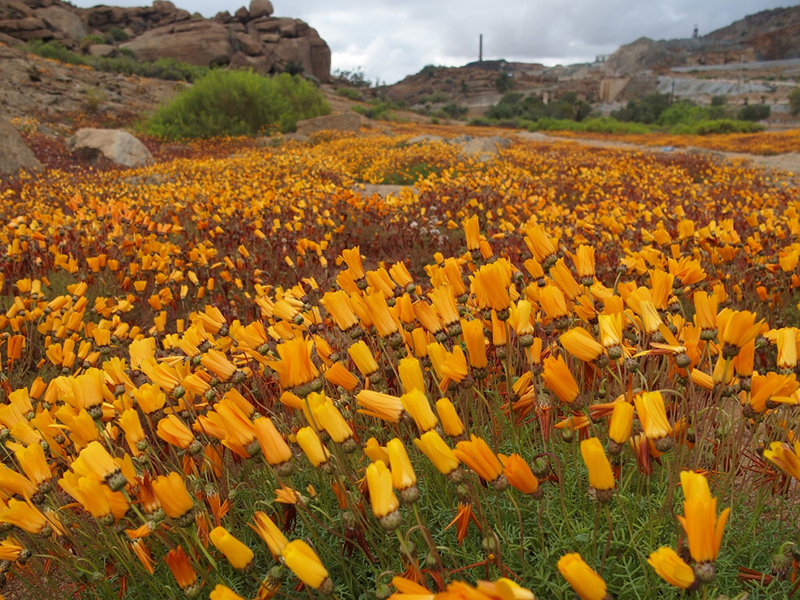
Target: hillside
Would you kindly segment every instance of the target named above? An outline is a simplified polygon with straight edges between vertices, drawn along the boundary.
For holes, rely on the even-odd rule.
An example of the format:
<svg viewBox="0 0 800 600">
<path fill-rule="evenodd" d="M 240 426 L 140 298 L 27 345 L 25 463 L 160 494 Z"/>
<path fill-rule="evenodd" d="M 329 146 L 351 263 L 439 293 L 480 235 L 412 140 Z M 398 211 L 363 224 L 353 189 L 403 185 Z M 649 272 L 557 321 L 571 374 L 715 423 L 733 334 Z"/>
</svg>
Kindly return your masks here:
<svg viewBox="0 0 800 600">
<path fill-rule="evenodd" d="M 323 82 L 330 80 L 331 53 L 328 45 L 311 26 L 301 20 L 288 17 L 273 17 L 274 9 L 270 0 L 252 0 L 248 8 L 242 7 L 232 15 L 227 12 L 220 12 L 211 20 L 178 8 L 170 1 L 155 0 L 151 6 L 127 8 L 104 6 L 81 9 L 59 0 L 0 0 L 0 41 L 15 44 L 36 40 L 47 41 L 54 40 L 93 56 L 114 56 L 121 53 L 130 53 L 139 61 L 154 61 L 161 58 L 170 58 L 186 63 L 203 67 L 216 66 L 249 67 L 261 73 L 300 71 Z"/>
</svg>

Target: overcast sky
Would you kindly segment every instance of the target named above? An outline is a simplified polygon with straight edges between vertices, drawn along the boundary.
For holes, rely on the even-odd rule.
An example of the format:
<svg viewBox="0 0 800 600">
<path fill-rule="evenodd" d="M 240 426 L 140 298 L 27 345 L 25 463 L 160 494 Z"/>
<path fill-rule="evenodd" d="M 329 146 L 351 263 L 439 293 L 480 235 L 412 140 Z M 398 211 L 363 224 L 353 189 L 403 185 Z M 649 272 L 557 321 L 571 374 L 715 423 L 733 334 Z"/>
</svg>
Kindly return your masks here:
<svg viewBox="0 0 800 600">
<path fill-rule="evenodd" d="M 485 59 L 503 58 L 510 61 L 538 62 L 550 65 L 592 61 L 597 54 L 610 54 L 620 46 L 643 36 L 659 39 L 690 37 L 695 23 L 702 35 L 755 12 L 792 4 L 773 0 L 507 0 L 493 5 L 485 0 L 350 0 L 335 2 L 328 0 L 273 0 L 276 16 L 288 16 L 302 19 L 315 28 L 332 49 L 332 69 L 351 70 L 362 67 L 370 79 L 393 83 L 429 64 L 456 66 L 478 59 L 478 35 L 483 34 Z M 176 6 L 210 17 L 220 11 L 236 12 L 243 0 L 173 0 Z M 121 6 L 142 6 L 147 0 L 106 0 L 105 4 Z M 96 5 L 98 1 L 76 0 L 75 4 L 85 7 Z"/>
</svg>

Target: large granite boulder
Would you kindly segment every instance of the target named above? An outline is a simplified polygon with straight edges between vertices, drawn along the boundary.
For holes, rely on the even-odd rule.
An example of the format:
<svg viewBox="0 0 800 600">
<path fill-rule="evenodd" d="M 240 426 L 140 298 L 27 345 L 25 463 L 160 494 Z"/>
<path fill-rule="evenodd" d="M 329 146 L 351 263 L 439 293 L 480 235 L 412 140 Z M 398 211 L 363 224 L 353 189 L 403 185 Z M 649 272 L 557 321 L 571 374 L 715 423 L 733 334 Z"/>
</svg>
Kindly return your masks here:
<svg viewBox="0 0 800 600">
<path fill-rule="evenodd" d="M 42 165 L 37 159 L 15 128 L 8 123 L 4 119 L 0 118 L 0 139 L 2 139 L 2 144 L 0 144 L 0 176 L 5 177 L 16 175 L 21 169 L 33 171 L 37 171 L 42 169 Z"/>
<path fill-rule="evenodd" d="M 78 151 L 88 154 L 91 159 L 102 155 L 116 164 L 128 167 L 137 167 L 147 165 L 153 161 L 152 156 L 142 142 L 132 135 L 122 130 L 114 130 L 86 128 L 77 131 L 67 142 L 68 149 L 73 152 Z"/>
<path fill-rule="evenodd" d="M 75 13 L 57 6 L 49 6 L 49 7 L 37 10 L 35 15 L 39 18 L 50 28 L 65 35 L 68 38 L 75 41 L 80 41 L 87 36 L 87 30 L 79 16 Z"/>
<path fill-rule="evenodd" d="M 190 21 L 158 28 L 149 31 L 129 42 L 125 43 L 121 47 L 130 49 L 138 60 L 147 61 L 155 61 L 161 58 L 172 58 L 179 61 L 199 66 L 227 65 L 234 54 L 234 50 L 228 29 L 219 22 L 210 21 Z"/>
<path fill-rule="evenodd" d="M 267 17 L 272 15 L 274 11 L 273 6 L 270 0 L 251 0 L 249 12 L 250 18 L 254 19 L 260 17 Z"/>
</svg>

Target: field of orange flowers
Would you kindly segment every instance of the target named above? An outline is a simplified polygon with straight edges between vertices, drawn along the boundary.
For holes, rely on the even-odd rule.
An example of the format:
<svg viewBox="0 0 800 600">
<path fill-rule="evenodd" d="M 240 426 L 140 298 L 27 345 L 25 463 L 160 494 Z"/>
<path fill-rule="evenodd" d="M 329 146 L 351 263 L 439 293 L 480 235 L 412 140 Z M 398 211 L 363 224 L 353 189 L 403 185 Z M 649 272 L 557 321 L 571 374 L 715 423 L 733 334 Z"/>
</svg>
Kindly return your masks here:
<svg viewBox="0 0 800 600">
<path fill-rule="evenodd" d="M 405 145 L 408 134 L 351 136 L 320 134 L 309 143 L 262 147 L 230 141 L 140 170 L 51 168 L 42 175 L 0 183 L 1 386 L 0 573 L 7 598 L 209 598 L 216 600 L 287 598 L 496 600 L 703 597 L 786 598 L 797 591 L 800 454 L 798 403 L 800 191 L 779 176 L 690 155 L 649 155 L 516 141 L 491 162 L 467 159 L 452 144 Z M 428 176 L 389 198 L 362 196 L 362 184 L 408 179 L 423 166 Z"/>
<path fill-rule="evenodd" d="M 800 129 L 793 130 L 744 134 L 684 135 L 660 133 L 640 134 L 609 134 L 586 132 L 552 132 L 554 136 L 570 138 L 586 138 L 607 141 L 618 141 L 634 144 L 663 147 L 670 146 L 679 148 L 694 147 L 726 152 L 751 154 L 767 156 L 786 153 L 795 153 L 800 151 Z"/>
</svg>

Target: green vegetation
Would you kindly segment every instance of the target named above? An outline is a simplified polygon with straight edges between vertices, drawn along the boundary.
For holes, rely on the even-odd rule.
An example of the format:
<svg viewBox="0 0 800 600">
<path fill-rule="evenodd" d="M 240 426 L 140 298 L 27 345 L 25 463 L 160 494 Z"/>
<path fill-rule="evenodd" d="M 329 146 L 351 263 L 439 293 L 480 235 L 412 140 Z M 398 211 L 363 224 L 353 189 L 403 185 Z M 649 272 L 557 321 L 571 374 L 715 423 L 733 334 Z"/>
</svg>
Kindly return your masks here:
<svg viewBox="0 0 800 600">
<path fill-rule="evenodd" d="M 738 109 L 728 104 L 726 96 L 714 96 L 710 106 L 700 106 L 688 100 L 670 101 L 669 95 L 656 93 L 637 100 L 630 100 L 626 107 L 612 112 L 610 116 L 620 121 L 648 124 L 657 126 L 663 130 L 679 133 L 691 133 L 702 131 L 709 133 L 749 132 L 753 130 L 752 123 L 748 124 L 741 122 L 751 122 L 763 120 L 769 117 L 771 108 L 767 105 L 745 105 Z"/>
<path fill-rule="evenodd" d="M 506 92 L 513 88 L 514 84 L 513 78 L 510 74 L 506 72 L 502 72 L 495 81 L 495 88 L 502 93 Z"/>
<path fill-rule="evenodd" d="M 554 119 L 580 121 L 589 115 L 592 106 L 582 100 L 578 99 L 577 94 L 569 93 L 563 95 L 555 101 L 545 104 L 540 97 L 533 95 L 526 96 L 518 92 L 512 92 L 504 95 L 498 104 L 489 107 L 484 116 L 491 121 L 497 122 L 522 119 L 529 121 L 537 121 L 543 119 Z"/>
<path fill-rule="evenodd" d="M 789 96 L 789 100 L 790 110 L 792 115 L 796 115 L 800 114 L 800 87 L 796 87 L 790 92 Z"/>
<path fill-rule="evenodd" d="M 28 50 L 36 55 L 68 64 L 88 66 L 100 71 L 147 77 L 172 81 L 182 81 L 193 82 L 208 74 L 209 69 L 179 62 L 173 59 L 160 59 L 154 62 L 140 62 L 134 59 L 129 50 L 121 49 L 121 56 L 115 57 L 94 57 L 81 55 L 66 48 L 63 44 L 54 41 L 44 42 L 36 40 L 28 43 Z M 101 38 L 100 43 L 105 43 Z"/>
<path fill-rule="evenodd" d="M 353 71 L 345 70 L 334 70 L 333 75 L 334 78 L 339 80 L 346 85 L 354 87 L 371 87 L 371 82 L 366 77 L 363 68 L 359 67 Z"/>
<path fill-rule="evenodd" d="M 197 138 L 207 138 L 224 135 L 256 135 L 272 129 L 277 129 L 283 132 L 294 131 L 297 121 L 326 114 L 331 110 L 321 92 L 301 77 L 282 74 L 272 78 L 265 77 L 250 71 L 221 71 L 214 71 L 185 90 L 171 102 L 160 109 L 142 126 L 146 132 L 166 139 Z"/>
<path fill-rule="evenodd" d="M 335 89 L 335 94 L 338 96 L 347 98 L 351 100 L 358 101 L 362 101 L 362 94 L 358 90 L 348 87 L 340 87 Z"/>
<path fill-rule="evenodd" d="M 386 99 L 374 99 L 369 101 L 370 107 L 358 106 L 354 106 L 352 110 L 369 118 L 374 120 L 393 121 L 398 121 L 397 116 L 391 111 L 403 108 L 403 106 Z"/>
</svg>

